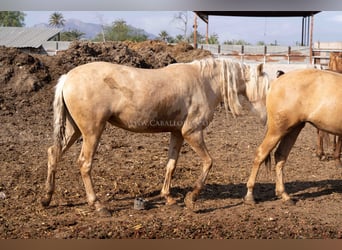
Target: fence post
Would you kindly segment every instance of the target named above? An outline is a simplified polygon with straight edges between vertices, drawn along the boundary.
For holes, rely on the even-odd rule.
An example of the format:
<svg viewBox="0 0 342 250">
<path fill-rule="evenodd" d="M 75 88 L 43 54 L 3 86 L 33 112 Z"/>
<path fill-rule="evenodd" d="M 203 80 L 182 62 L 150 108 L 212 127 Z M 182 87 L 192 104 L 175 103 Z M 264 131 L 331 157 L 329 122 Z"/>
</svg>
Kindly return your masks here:
<svg viewBox="0 0 342 250">
<path fill-rule="evenodd" d="M 244 63 L 244 45 L 241 45 L 241 63 Z"/>
<path fill-rule="evenodd" d="M 265 44 L 264 49 L 264 65 L 266 62 L 267 48 L 267 47 Z"/>
<path fill-rule="evenodd" d="M 59 50 L 59 45 L 57 40 L 56 43 L 56 47 L 55 54 L 57 54 Z"/>
<path fill-rule="evenodd" d="M 288 64 L 290 64 L 290 58 L 291 50 L 291 46 L 288 46 Z"/>
<path fill-rule="evenodd" d="M 218 54 L 222 53 L 221 52 L 221 47 L 219 43 L 218 48 Z"/>
</svg>

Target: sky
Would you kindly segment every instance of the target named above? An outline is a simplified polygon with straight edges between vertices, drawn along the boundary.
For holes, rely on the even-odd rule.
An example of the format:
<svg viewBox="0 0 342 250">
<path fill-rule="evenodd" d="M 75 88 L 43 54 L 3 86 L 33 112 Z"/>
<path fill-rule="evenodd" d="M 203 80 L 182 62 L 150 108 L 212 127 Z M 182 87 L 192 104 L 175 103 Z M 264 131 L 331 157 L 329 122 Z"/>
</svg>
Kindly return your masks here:
<svg viewBox="0 0 342 250">
<path fill-rule="evenodd" d="M 302 17 L 237 17 L 209 16 L 209 35 L 217 34 L 221 43 L 228 40 L 243 40 L 253 44 L 262 41 L 268 44 L 276 42 L 280 45 L 287 45 L 292 46 L 301 41 L 301 33 Z M 84 22 L 109 25 L 119 19 L 123 19 L 128 24 L 144 30 L 157 36 L 163 30 L 167 31 L 172 37 L 183 33 L 180 22 L 176 22 L 174 18 L 180 11 L 60 11 L 63 15 L 64 19 L 78 19 Z M 314 31 L 313 42 L 342 42 L 342 11 L 324 11 L 314 15 Z M 48 23 L 49 18 L 53 11 L 25 11 L 26 15 L 25 20 L 26 27 L 30 27 L 40 23 Z M 194 22 L 194 12 L 188 11 L 188 18 L 189 22 L 188 27 L 190 33 Z M 206 25 L 202 20 L 198 19 L 198 31 L 204 35 L 206 31 Z"/>
</svg>

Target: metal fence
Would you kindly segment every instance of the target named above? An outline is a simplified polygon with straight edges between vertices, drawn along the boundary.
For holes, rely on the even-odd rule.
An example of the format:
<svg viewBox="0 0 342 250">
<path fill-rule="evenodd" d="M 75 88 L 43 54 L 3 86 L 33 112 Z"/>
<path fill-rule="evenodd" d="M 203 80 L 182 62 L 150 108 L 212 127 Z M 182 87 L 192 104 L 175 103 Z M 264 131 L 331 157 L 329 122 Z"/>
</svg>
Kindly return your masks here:
<svg viewBox="0 0 342 250">
<path fill-rule="evenodd" d="M 263 46 L 241 45 L 223 45 L 201 44 L 197 47 L 208 50 L 213 54 L 217 56 L 225 56 L 234 58 L 242 61 L 243 62 L 256 62 L 289 64 L 298 63 L 303 63 L 305 64 L 310 63 L 310 48 L 307 46 Z"/>
<path fill-rule="evenodd" d="M 233 58 L 248 63 L 258 62 L 282 64 L 309 64 L 318 65 L 322 68 L 327 68 L 329 63 L 330 52 L 342 52 L 341 45 L 339 43 L 330 45 L 332 48 L 326 45 L 317 43 L 314 47 L 312 53 L 312 61 L 310 61 L 310 47 L 306 46 L 264 46 L 242 45 L 231 45 L 209 44 L 199 44 L 198 48 L 209 50 L 214 56 L 227 57 Z M 46 53 L 50 55 L 55 55 L 59 51 L 68 49 L 71 43 L 66 41 L 48 41 L 43 43 L 43 47 Z"/>
</svg>

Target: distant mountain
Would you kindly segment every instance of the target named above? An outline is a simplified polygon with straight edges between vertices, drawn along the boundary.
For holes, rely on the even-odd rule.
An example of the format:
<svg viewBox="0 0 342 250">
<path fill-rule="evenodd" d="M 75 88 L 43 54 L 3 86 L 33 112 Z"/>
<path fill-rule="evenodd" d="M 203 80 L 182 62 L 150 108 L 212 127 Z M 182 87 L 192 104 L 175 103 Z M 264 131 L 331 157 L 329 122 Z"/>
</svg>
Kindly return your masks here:
<svg viewBox="0 0 342 250">
<path fill-rule="evenodd" d="M 100 33 L 102 29 L 100 24 L 88 23 L 81 21 L 77 19 L 67 19 L 63 28 L 63 31 L 77 30 L 86 34 L 81 38 L 86 39 L 92 39 L 94 38 Z M 149 39 L 155 39 L 157 36 L 153 34 L 149 33 L 142 29 L 134 27 L 130 25 L 128 26 L 138 33 L 146 35 Z M 34 27 L 49 27 L 49 25 L 45 23 L 42 23 L 34 25 Z"/>
</svg>

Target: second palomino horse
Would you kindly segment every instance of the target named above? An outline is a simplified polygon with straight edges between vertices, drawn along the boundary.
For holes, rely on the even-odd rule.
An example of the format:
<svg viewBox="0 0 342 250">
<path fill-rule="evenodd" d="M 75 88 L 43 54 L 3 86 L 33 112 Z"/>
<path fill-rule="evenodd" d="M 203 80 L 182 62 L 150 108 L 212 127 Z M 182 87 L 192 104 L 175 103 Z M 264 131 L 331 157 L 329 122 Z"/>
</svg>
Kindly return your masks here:
<svg viewBox="0 0 342 250">
<path fill-rule="evenodd" d="M 275 192 L 283 201 L 292 203 L 292 200 L 285 190 L 283 170 L 290 151 L 294 144 L 305 123 L 310 123 L 319 129 L 340 136 L 342 135 L 342 105 L 341 101 L 342 97 L 341 85 L 342 79 L 342 75 L 334 72 L 312 69 L 298 70 L 289 72 L 274 80 L 271 85 L 266 99 L 267 121 L 267 131 L 263 141 L 256 151 L 251 173 L 247 183 L 247 193 L 244 200 L 248 203 L 255 203 L 253 192 L 260 165 L 265 161 L 268 162 L 271 151 L 276 147 L 275 155 L 276 173 L 276 183 Z"/>
</svg>

